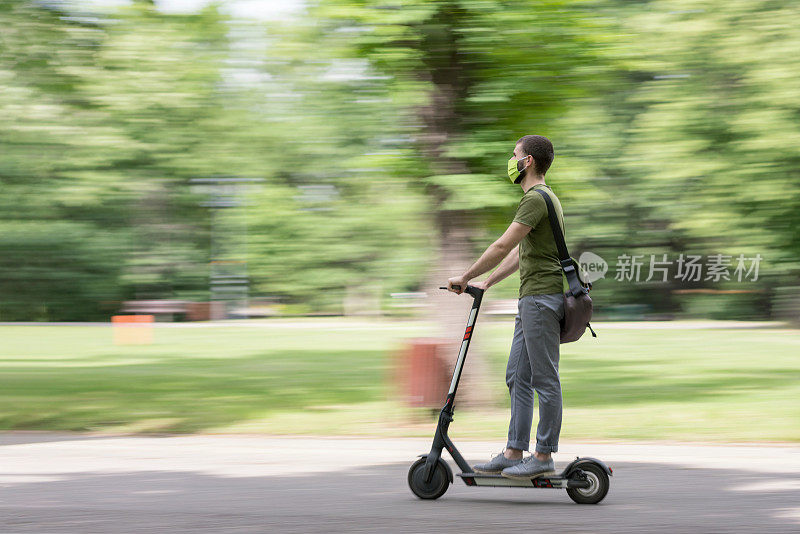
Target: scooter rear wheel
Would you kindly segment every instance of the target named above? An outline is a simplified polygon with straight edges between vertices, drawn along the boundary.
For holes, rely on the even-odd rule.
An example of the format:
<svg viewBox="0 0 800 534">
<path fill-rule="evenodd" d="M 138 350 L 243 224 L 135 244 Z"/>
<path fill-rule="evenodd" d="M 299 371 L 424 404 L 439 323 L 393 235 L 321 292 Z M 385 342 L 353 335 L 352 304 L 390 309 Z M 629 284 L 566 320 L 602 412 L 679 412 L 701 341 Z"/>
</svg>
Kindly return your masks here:
<svg viewBox="0 0 800 534">
<path fill-rule="evenodd" d="M 426 483 L 424 475 L 426 460 L 424 457 L 416 461 L 410 468 L 408 474 L 408 483 L 411 490 L 416 496 L 422 499 L 436 499 L 443 495 L 447 490 L 449 485 L 449 479 L 447 471 L 440 459 L 435 467 L 430 482 Z"/>
<path fill-rule="evenodd" d="M 579 504 L 594 504 L 598 503 L 604 499 L 609 489 L 609 479 L 607 474 L 602 467 L 594 463 L 582 463 L 579 467 L 585 473 L 586 477 L 590 484 L 590 488 L 568 488 L 567 492 L 570 498 L 575 502 Z"/>
</svg>

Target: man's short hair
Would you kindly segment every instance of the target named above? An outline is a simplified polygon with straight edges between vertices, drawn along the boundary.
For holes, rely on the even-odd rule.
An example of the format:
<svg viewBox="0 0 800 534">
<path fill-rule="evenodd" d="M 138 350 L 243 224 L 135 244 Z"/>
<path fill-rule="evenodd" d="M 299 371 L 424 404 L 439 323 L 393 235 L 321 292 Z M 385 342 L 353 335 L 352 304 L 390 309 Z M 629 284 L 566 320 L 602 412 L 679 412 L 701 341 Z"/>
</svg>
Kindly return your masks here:
<svg viewBox="0 0 800 534">
<path fill-rule="evenodd" d="M 518 140 L 516 144 L 521 144 L 522 152 L 526 155 L 530 155 L 534 158 L 536 172 L 541 175 L 544 176 L 554 160 L 554 149 L 550 140 L 543 136 L 537 135 L 525 135 Z"/>
</svg>

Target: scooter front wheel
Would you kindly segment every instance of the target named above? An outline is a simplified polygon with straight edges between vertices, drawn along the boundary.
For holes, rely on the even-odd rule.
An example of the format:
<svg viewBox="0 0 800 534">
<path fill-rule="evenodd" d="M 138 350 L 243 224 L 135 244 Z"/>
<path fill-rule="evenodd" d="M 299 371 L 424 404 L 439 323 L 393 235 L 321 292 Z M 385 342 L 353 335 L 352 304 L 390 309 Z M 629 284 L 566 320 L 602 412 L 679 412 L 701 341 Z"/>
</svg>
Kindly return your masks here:
<svg viewBox="0 0 800 534">
<path fill-rule="evenodd" d="M 425 477 L 424 475 L 426 460 L 425 456 L 416 461 L 410 468 L 408 474 L 408 483 L 411 490 L 416 496 L 422 499 L 436 499 L 443 495 L 447 490 L 449 485 L 449 477 L 446 469 L 442 464 L 442 460 L 438 461 L 431 478 L 430 482 L 425 482 Z"/>
</svg>

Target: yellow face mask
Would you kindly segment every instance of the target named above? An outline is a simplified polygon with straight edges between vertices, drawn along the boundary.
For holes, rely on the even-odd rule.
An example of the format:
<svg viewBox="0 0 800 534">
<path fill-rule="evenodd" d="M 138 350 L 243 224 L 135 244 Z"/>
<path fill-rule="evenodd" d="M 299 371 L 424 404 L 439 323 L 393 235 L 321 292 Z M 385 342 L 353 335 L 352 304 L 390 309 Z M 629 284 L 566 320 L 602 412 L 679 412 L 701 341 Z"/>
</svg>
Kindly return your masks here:
<svg viewBox="0 0 800 534">
<path fill-rule="evenodd" d="M 527 156 L 526 156 L 518 160 L 513 157 L 508 160 L 508 175 L 512 183 L 519 184 L 524 177 L 526 169 L 524 165 L 524 161 Z"/>
</svg>

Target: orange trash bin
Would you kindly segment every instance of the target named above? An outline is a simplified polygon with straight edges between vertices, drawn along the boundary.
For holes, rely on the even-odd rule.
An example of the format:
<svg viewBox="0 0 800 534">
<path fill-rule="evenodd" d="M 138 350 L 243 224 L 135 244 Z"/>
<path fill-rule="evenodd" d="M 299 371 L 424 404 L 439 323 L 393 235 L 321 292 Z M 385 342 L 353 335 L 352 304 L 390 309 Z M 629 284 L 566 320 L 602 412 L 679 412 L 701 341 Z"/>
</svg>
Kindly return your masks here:
<svg viewBox="0 0 800 534">
<path fill-rule="evenodd" d="M 153 329 L 154 315 L 117 315 L 112 317 L 113 339 L 115 345 L 144 344 L 150 344 L 153 340 Z"/>
<path fill-rule="evenodd" d="M 401 394 L 407 404 L 413 407 L 439 408 L 444 405 L 452 374 L 452 370 L 445 357 L 452 345 L 449 341 L 435 338 L 421 338 L 411 340 L 401 352 L 401 357 L 399 363 L 399 379 L 401 390 Z"/>
</svg>

